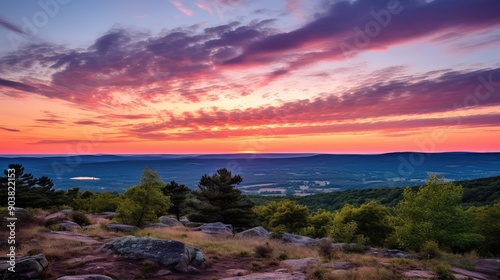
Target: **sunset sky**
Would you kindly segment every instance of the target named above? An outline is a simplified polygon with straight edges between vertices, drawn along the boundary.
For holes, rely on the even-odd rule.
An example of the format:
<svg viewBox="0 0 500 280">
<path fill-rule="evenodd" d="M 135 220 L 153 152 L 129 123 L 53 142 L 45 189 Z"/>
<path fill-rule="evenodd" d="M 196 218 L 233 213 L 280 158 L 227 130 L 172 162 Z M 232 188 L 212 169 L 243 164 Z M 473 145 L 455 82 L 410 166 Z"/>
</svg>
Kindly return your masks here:
<svg viewBox="0 0 500 280">
<path fill-rule="evenodd" d="M 229 153 L 251 152 L 272 153 L 379 153 L 399 151 L 435 152 L 450 151 L 500 151 L 500 0 L 182 0 L 157 0 L 135 1 L 113 0 L 0 0 L 0 154 Z"/>
</svg>

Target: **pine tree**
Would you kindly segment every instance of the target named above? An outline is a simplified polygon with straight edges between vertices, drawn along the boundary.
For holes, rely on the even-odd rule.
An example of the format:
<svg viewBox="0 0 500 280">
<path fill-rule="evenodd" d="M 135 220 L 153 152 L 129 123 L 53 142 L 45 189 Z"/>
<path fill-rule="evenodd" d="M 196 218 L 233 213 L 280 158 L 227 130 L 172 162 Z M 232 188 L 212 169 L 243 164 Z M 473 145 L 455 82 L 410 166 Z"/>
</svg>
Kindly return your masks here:
<svg viewBox="0 0 500 280">
<path fill-rule="evenodd" d="M 198 186 L 200 189 L 194 192 L 195 200 L 189 201 L 189 205 L 195 212 L 189 216 L 190 221 L 203 222 L 221 222 L 232 225 L 235 227 L 247 227 L 253 225 L 255 217 L 252 211 L 253 203 L 241 194 L 240 190 L 236 189 L 235 185 L 240 184 L 243 179 L 240 175 L 232 176 L 232 172 L 224 168 L 218 170 L 213 176 L 203 175 Z"/>
<path fill-rule="evenodd" d="M 179 184 L 175 181 L 171 181 L 171 182 L 167 184 L 162 188 L 163 194 L 169 197 L 173 205 L 168 211 L 171 215 L 172 214 L 176 215 L 177 220 L 179 221 L 181 215 L 185 214 L 186 207 L 185 202 L 190 192 L 190 190 L 187 186 L 183 184 Z"/>
</svg>

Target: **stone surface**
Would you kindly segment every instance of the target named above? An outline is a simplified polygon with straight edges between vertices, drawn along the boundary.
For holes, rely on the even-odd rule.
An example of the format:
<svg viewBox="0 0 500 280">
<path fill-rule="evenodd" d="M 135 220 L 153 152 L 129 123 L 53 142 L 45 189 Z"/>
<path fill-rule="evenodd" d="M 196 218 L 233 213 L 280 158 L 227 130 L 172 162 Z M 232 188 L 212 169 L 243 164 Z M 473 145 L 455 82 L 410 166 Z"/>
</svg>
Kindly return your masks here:
<svg viewBox="0 0 500 280">
<path fill-rule="evenodd" d="M 67 218 L 67 214 L 66 214 L 62 212 L 57 212 L 52 214 L 51 214 L 45 217 L 44 220 L 46 223 L 50 221 L 65 220 Z"/>
<path fill-rule="evenodd" d="M 19 219 L 28 219 L 32 218 L 32 216 L 30 212 L 23 208 L 17 207 L 15 207 L 14 210 L 15 217 Z"/>
<path fill-rule="evenodd" d="M 98 241 L 93 239 L 89 236 L 85 234 L 75 232 L 61 231 L 53 231 L 49 232 L 40 234 L 44 237 L 51 239 L 62 239 L 72 241 L 79 242 L 91 245 L 94 244 L 100 244 L 102 243 Z"/>
<path fill-rule="evenodd" d="M 409 278 L 428 279 L 434 279 L 438 277 L 431 271 L 420 270 L 410 270 L 402 273 L 402 275 Z"/>
<path fill-rule="evenodd" d="M 87 256 L 74 258 L 63 261 L 62 263 L 70 265 L 74 264 L 83 263 L 90 263 L 101 262 L 106 260 L 106 258 L 101 256 L 93 256 L 89 255 Z"/>
<path fill-rule="evenodd" d="M 282 238 L 285 242 L 287 242 L 298 245 L 302 246 L 306 246 L 313 245 L 317 243 L 317 240 L 314 239 L 309 237 L 296 235 L 288 233 L 283 233 Z"/>
<path fill-rule="evenodd" d="M 166 269 L 162 269 L 156 272 L 158 273 L 155 273 L 155 276 L 160 277 L 164 276 L 169 275 L 172 273 L 170 270 Z"/>
<path fill-rule="evenodd" d="M 107 276 L 98 274 L 89 274 L 85 275 L 81 275 L 65 276 L 56 279 L 59 280 L 113 280 L 113 279 Z"/>
<path fill-rule="evenodd" d="M 158 218 L 158 219 L 161 224 L 164 224 L 170 227 L 184 227 L 184 223 L 183 225 L 180 221 L 178 221 L 174 218 L 173 218 L 166 216 L 162 216 Z"/>
<path fill-rule="evenodd" d="M 329 262 L 331 263 L 327 263 L 323 264 L 324 267 L 334 269 L 336 270 L 341 269 L 343 270 L 355 267 L 357 266 L 356 264 L 349 262 Z"/>
<path fill-rule="evenodd" d="M 497 278 L 498 279 L 500 279 L 500 259 L 480 259 L 476 262 L 475 267 L 475 271 L 486 274 L 490 275 Z"/>
<path fill-rule="evenodd" d="M 300 273 L 293 273 L 273 272 L 269 272 L 267 273 L 256 273 L 243 276 L 232 277 L 228 278 L 223 278 L 220 280 L 303 280 L 307 279 L 305 274 Z"/>
<path fill-rule="evenodd" d="M 226 271 L 227 275 L 230 276 L 241 276 L 245 275 L 249 273 L 249 271 L 244 269 L 230 269 Z"/>
<path fill-rule="evenodd" d="M 281 265 L 286 266 L 293 270 L 302 270 L 306 269 L 308 265 L 314 264 L 319 262 L 319 259 L 313 258 L 305 258 L 303 259 L 293 259 L 281 261 Z"/>
<path fill-rule="evenodd" d="M 120 224 L 107 224 L 106 227 L 111 230 L 126 232 L 131 232 L 140 230 L 139 229 L 139 227 L 130 225 Z"/>
<path fill-rule="evenodd" d="M 159 223 L 153 223 L 155 224 L 151 224 L 145 227 L 146 228 L 170 228 L 170 226 L 165 224 Z"/>
<path fill-rule="evenodd" d="M 181 218 L 180 222 L 185 226 L 191 228 L 198 228 L 204 224 L 202 223 L 192 222 L 185 218 Z"/>
<path fill-rule="evenodd" d="M 236 237 L 243 237 L 258 238 L 262 238 L 266 239 L 270 238 L 271 234 L 264 228 L 262 226 L 258 226 L 244 231 L 237 234 L 236 233 Z"/>
<path fill-rule="evenodd" d="M 487 275 L 482 273 L 469 271 L 469 270 L 462 269 L 460 268 L 453 267 L 450 269 L 453 274 L 459 276 L 464 276 L 474 280 L 489 280 L 494 278 L 491 278 Z"/>
<path fill-rule="evenodd" d="M 7 261 L 9 257 L 0 257 L 0 279 L 36 279 L 40 276 L 42 272 L 48 265 L 48 261 L 43 254 L 38 254 L 33 256 L 17 257 L 15 260 L 15 272 L 13 273 L 8 270 L 11 265 Z"/>
<path fill-rule="evenodd" d="M 379 251 L 379 255 L 381 255 L 385 257 L 396 258 L 409 258 L 412 256 L 408 253 L 400 250 L 390 249 L 383 249 Z"/>
<path fill-rule="evenodd" d="M 232 236 L 233 236 L 233 229 L 232 225 L 226 224 L 219 222 L 215 222 L 217 223 L 208 223 L 201 226 L 199 228 L 202 232 L 213 235 Z"/>
<path fill-rule="evenodd" d="M 117 257 L 129 259 L 140 260 L 147 259 L 176 269 L 183 272 L 187 272 L 199 268 L 207 268 L 209 264 L 204 254 L 199 250 L 186 245 L 178 241 L 158 239 L 146 237 L 140 237 L 128 236 L 114 239 L 102 245 L 99 251 L 111 254 Z"/>
<path fill-rule="evenodd" d="M 66 220 L 64 220 L 64 221 L 58 224 L 60 226 L 66 229 L 66 230 L 81 229 L 81 226 L 76 223 L 72 221 Z"/>
</svg>

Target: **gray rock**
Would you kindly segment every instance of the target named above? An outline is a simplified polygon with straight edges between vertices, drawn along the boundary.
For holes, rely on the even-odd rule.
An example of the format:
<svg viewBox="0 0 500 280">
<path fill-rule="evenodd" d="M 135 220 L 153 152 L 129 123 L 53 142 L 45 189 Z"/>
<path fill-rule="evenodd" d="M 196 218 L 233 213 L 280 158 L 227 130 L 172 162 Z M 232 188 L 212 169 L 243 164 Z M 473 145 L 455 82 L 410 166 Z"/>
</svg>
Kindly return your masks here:
<svg viewBox="0 0 500 280">
<path fill-rule="evenodd" d="M 333 269 L 337 270 L 341 269 L 344 270 L 358 266 L 356 264 L 349 262 L 331 262 L 329 263 L 323 264 L 324 267 Z"/>
<path fill-rule="evenodd" d="M 72 221 L 66 220 L 58 224 L 60 226 L 66 229 L 66 230 L 81 229 L 81 226 L 74 222 Z"/>
<path fill-rule="evenodd" d="M 379 255 L 382 254 L 382 256 L 386 257 L 395 258 L 409 258 L 412 256 L 408 253 L 400 250 L 392 249 L 383 249 L 379 251 Z"/>
<path fill-rule="evenodd" d="M 158 218 L 159 222 L 166 225 L 170 227 L 184 227 L 184 223 L 183 225 L 179 220 L 178 222 L 176 219 L 168 217 L 169 216 L 162 216 Z"/>
<path fill-rule="evenodd" d="M 99 251 L 111 254 L 118 257 L 129 259 L 141 260 L 146 259 L 171 267 L 183 272 L 187 272 L 199 268 L 207 268 L 209 264 L 204 254 L 199 250 L 186 245 L 178 241 L 170 240 L 165 240 L 146 237 L 140 237 L 129 236 L 115 239 L 104 244 Z"/>
<path fill-rule="evenodd" d="M 238 237 L 244 237 L 257 238 L 261 238 L 268 239 L 269 238 L 271 234 L 264 228 L 262 226 L 258 226 L 244 231 L 237 234 L 235 235 Z"/>
<path fill-rule="evenodd" d="M 202 232 L 213 235 L 229 236 L 233 236 L 233 229 L 232 225 L 226 224 L 219 222 L 215 222 L 217 223 L 208 223 L 201 226 L 199 228 Z"/>
<path fill-rule="evenodd" d="M 293 259 L 281 261 L 281 265 L 287 266 L 288 267 L 293 270 L 302 270 L 306 269 L 308 265 L 314 264 L 319 262 L 319 259 L 314 258 L 310 257 L 311 258 L 297 259 Z"/>
<path fill-rule="evenodd" d="M 227 275 L 230 276 L 241 276 L 245 275 L 249 273 L 249 271 L 244 269 L 228 269 L 226 272 Z"/>
<path fill-rule="evenodd" d="M 118 215 L 118 213 L 116 212 L 103 212 L 93 215 L 99 218 L 111 219 Z"/>
<path fill-rule="evenodd" d="M 86 274 L 88 275 L 83 275 L 65 276 L 55 279 L 58 280 L 113 280 L 113 279 L 107 276 L 96 274 Z"/>
<path fill-rule="evenodd" d="M 57 212 L 52 214 L 51 214 L 45 217 L 44 220 L 47 224 L 47 222 L 57 221 L 61 221 L 66 219 L 68 215 L 62 212 Z"/>
<path fill-rule="evenodd" d="M 269 272 L 267 273 L 256 273 L 243 276 L 232 277 L 228 278 L 223 278 L 220 280 L 303 280 L 307 279 L 305 274 L 300 273 L 293 273 L 273 272 Z"/>
<path fill-rule="evenodd" d="M 428 279 L 434 279 L 437 277 L 434 273 L 430 271 L 420 270 L 409 270 L 411 271 L 406 271 L 402 273 L 402 275 L 409 278 Z"/>
<path fill-rule="evenodd" d="M 63 213 L 67 215 L 72 215 L 70 214 L 74 211 L 71 209 L 64 209 L 59 212 Z"/>
<path fill-rule="evenodd" d="M 44 269 L 48 266 L 48 261 L 42 253 L 37 255 L 21 257 L 16 258 L 15 263 L 15 272 L 13 273 L 7 270 L 11 265 L 7 262 L 8 257 L 0 257 L 0 279 L 35 279 L 39 277 Z"/>
<path fill-rule="evenodd" d="M 475 267 L 475 271 L 493 276 L 495 278 L 500 279 L 500 259 L 480 259 L 476 262 Z"/>
<path fill-rule="evenodd" d="M 170 270 L 166 269 L 162 269 L 156 272 L 158 273 L 155 273 L 155 276 L 160 277 L 164 276 L 169 275 L 172 273 Z"/>
<path fill-rule="evenodd" d="M 80 233 L 75 232 L 63 231 L 50 231 L 52 232 L 42 233 L 41 235 L 47 238 L 52 239 L 62 239 L 72 241 L 79 242 L 91 245 L 94 244 L 100 244 L 102 243 L 98 241 L 93 239 L 88 235 Z"/>
<path fill-rule="evenodd" d="M 485 280 L 494 279 L 492 278 L 491 278 L 487 275 L 482 273 L 469 271 L 464 269 L 453 267 L 450 269 L 453 274 L 454 274 L 456 278 L 460 278 L 460 276 L 463 276 L 468 278 L 466 279 L 481 280 Z"/>
<path fill-rule="evenodd" d="M 285 242 L 287 242 L 298 245 L 302 246 L 306 246 L 313 245 L 317 243 L 317 240 L 314 239 L 309 237 L 301 236 L 288 233 L 283 233 L 282 238 Z"/>
<path fill-rule="evenodd" d="M 145 227 L 146 228 L 170 228 L 170 226 L 162 223 L 153 223 L 155 224 L 151 224 Z"/>
<path fill-rule="evenodd" d="M 14 210 L 15 217 L 19 219 L 28 219 L 32 218 L 32 214 L 27 210 L 23 208 L 17 207 L 15 207 Z"/>
<path fill-rule="evenodd" d="M 180 221 L 183 225 L 189 228 L 198 228 L 204 224 L 202 223 L 192 222 L 185 218 L 182 218 Z"/>
<path fill-rule="evenodd" d="M 111 230 L 126 232 L 131 232 L 138 231 L 140 228 L 136 226 L 121 224 L 107 224 L 106 227 Z"/>
</svg>

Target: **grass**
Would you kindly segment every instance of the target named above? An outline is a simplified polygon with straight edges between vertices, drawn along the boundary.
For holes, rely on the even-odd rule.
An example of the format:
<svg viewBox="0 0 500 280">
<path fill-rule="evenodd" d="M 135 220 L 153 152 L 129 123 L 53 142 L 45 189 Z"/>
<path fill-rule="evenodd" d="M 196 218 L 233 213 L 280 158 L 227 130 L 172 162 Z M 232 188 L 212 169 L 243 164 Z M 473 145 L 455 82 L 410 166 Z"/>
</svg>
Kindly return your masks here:
<svg viewBox="0 0 500 280">
<path fill-rule="evenodd" d="M 147 229 L 141 230 L 135 233 L 136 236 L 146 236 L 165 239 L 176 240 L 196 248 L 200 249 L 207 254 L 224 257 L 238 257 L 242 255 L 247 256 L 249 253 L 254 252 L 256 247 L 261 246 L 269 246 L 269 258 L 276 259 L 281 259 L 285 258 L 292 259 L 311 257 L 320 258 L 317 249 L 290 245 L 278 240 L 262 240 L 254 238 L 219 238 L 197 231 L 191 231 L 189 228 L 165 228 Z"/>
</svg>

